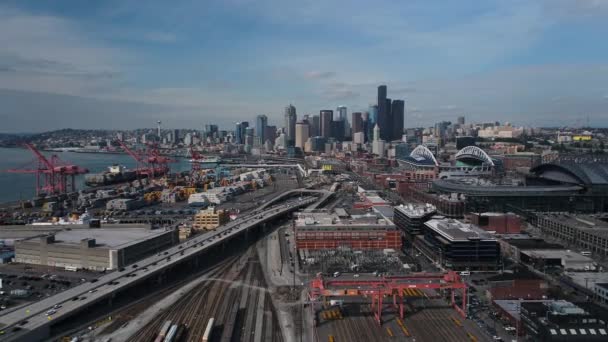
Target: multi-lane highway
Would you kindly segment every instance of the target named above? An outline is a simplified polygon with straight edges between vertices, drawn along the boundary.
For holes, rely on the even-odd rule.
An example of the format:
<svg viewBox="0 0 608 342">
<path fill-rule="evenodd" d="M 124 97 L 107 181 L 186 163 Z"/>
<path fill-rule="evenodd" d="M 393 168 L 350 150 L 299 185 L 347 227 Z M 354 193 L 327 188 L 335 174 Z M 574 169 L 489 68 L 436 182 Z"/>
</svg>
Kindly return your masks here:
<svg viewBox="0 0 608 342">
<path fill-rule="evenodd" d="M 102 276 L 95 281 L 85 283 L 48 298 L 0 316 L 0 327 L 1 339 L 9 341 L 28 341 L 42 339 L 48 337 L 50 327 L 54 320 L 65 319 L 84 309 L 88 306 L 103 299 L 110 297 L 113 293 L 164 270 L 229 239 L 236 234 L 316 202 L 317 198 L 311 196 L 288 200 L 279 205 L 247 214 L 221 227 L 168 249 L 157 254 L 141 260 L 120 270 Z"/>
</svg>

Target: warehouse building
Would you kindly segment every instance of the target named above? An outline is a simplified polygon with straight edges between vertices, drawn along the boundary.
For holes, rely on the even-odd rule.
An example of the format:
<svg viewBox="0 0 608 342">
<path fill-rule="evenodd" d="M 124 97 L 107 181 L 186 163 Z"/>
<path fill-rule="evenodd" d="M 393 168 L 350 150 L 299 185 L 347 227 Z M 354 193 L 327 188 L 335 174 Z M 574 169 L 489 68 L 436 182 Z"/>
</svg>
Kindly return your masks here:
<svg viewBox="0 0 608 342">
<path fill-rule="evenodd" d="M 520 252 L 520 262 L 531 265 L 535 268 L 543 272 L 551 269 L 581 271 L 592 271 L 596 269 L 596 264 L 592 259 L 570 250 L 525 250 Z"/>
<path fill-rule="evenodd" d="M 428 258 L 438 263 L 444 267 L 454 270 L 493 270 L 497 269 L 500 263 L 500 248 L 498 242 L 492 235 L 476 226 L 451 219 L 431 219 L 424 224 L 422 234 L 417 236 L 413 245 Z"/>
<path fill-rule="evenodd" d="M 194 216 L 193 230 L 197 231 L 202 230 L 211 230 L 216 228 L 230 221 L 229 213 L 225 210 L 218 210 L 214 207 L 209 207 L 209 208 L 201 210 Z"/>
<path fill-rule="evenodd" d="M 339 213 L 322 210 L 299 212 L 295 222 L 295 229 L 296 245 L 298 249 L 334 249 L 339 248 L 362 249 L 392 249 L 399 250 L 402 246 L 400 233 L 389 219 L 383 216 L 379 212 L 362 215 L 352 215 L 344 216 L 344 211 Z"/>
<path fill-rule="evenodd" d="M 98 229 L 85 229 L 67 230 L 30 238 L 15 242 L 15 262 L 72 269 L 86 269 L 99 271 L 116 269 L 132 263 L 145 257 L 178 243 L 178 230 L 152 230 L 148 228 L 102 228 Z"/>
<path fill-rule="evenodd" d="M 560 240 L 569 245 L 577 247 L 590 252 L 598 256 L 604 257 L 608 256 L 608 222 L 586 215 L 558 214 L 538 214 L 534 219 L 534 223 L 542 232 Z"/>
</svg>

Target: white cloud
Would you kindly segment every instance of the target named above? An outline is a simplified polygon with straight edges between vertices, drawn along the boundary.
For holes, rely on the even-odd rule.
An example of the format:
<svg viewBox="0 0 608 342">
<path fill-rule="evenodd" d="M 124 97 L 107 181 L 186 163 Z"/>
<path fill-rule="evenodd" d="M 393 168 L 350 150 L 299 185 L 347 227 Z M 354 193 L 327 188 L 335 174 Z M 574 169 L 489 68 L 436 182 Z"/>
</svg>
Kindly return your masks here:
<svg viewBox="0 0 608 342">
<path fill-rule="evenodd" d="M 326 79 L 334 77 L 337 73 L 330 71 L 309 71 L 304 73 L 304 77 L 308 79 L 314 79 L 312 80 L 319 79 Z"/>
</svg>

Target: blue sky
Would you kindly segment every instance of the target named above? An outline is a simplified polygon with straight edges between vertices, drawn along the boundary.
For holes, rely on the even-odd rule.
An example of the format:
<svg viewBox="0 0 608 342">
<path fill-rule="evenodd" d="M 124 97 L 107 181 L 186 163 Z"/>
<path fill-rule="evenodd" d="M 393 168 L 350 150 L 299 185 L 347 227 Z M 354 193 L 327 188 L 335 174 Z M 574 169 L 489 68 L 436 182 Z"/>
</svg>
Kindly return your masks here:
<svg viewBox="0 0 608 342">
<path fill-rule="evenodd" d="M 228 129 L 234 121 L 251 120 L 258 114 L 267 114 L 272 122 L 281 126 L 283 106 L 293 102 L 300 115 L 346 104 L 350 111 L 364 110 L 375 100 L 377 84 L 388 84 L 389 97 L 406 99 L 406 127 L 419 126 L 464 115 L 471 121 L 509 121 L 519 125 L 574 125 L 586 122 L 587 115 L 593 125 L 608 125 L 608 0 L 595 0 L 379 1 L 339 0 L 335 1 L 241 0 L 171 1 L 18 1 L 4 0 L 0 5 L 0 118 L 5 125 L 0 131 L 32 131 L 68 127 L 127 128 L 152 126 L 160 118 L 167 127 L 199 127 L 213 121 Z"/>
</svg>

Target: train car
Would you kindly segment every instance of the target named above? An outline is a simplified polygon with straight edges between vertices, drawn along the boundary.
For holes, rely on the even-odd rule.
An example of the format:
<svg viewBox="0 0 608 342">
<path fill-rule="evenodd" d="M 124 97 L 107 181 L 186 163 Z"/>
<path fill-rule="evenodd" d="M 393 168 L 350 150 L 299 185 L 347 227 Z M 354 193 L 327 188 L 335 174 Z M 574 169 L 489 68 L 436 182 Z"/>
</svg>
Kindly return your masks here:
<svg viewBox="0 0 608 342">
<path fill-rule="evenodd" d="M 175 335 L 177 331 L 178 326 L 179 325 L 175 324 L 173 325 L 172 325 L 167 334 L 164 340 L 164 342 L 172 342 L 174 339 Z"/>
<path fill-rule="evenodd" d="M 167 320 L 161 327 L 159 331 L 159 333 L 156 339 L 155 338 L 155 342 L 163 342 L 171 326 L 171 321 L 169 320 Z"/>
<path fill-rule="evenodd" d="M 209 342 L 211 337 L 211 333 L 213 329 L 214 319 L 215 318 L 210 318 L 206 327 L 204 334 L 202 338 L 202 342 Z"/>
<path fill-rule="evenodd" d="M 186 332 L 186 328 L 185 324 L 180 324 L 178 327 L 177 331 L 173 340 L 173 342 L 177 342 L 181 341 L 184 337 Z"/>
</svg>

